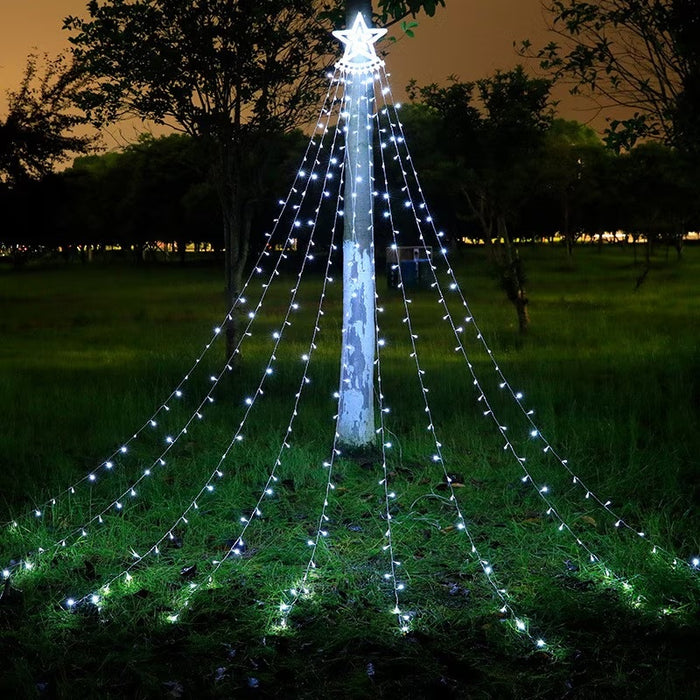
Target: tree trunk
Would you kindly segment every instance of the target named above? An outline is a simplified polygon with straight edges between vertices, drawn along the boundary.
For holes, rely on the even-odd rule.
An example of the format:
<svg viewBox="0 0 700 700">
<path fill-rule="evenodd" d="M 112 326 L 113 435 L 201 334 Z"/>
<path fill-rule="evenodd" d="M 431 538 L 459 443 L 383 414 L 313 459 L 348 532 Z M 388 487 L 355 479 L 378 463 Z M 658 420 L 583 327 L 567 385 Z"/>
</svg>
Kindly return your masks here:
<svg viewBox="0 0 700 700">
<path fill-rule="evenodd" d="M 683 252 L 685 233 L 686 232 L 682 231 L 676 234 L 674 238 L 674 247 L 676 251 L 677 255 L 677 260 L 681 260 L 683 257 Z"/>
<path fill-rule="evenodd" d="M 226 357 L 229 362 L 234 359 L 234 355 L 240 332 L 240 319 L 237 310 L 233 308 L 241 292 L 242 280 L 239 261 L 239 246 L 241 227 L 236 202 L 231 202 L 229 207 L 224 208 L 224 222 L 225 294 L 227 307 L 230 311 L 230 315 L 227 321 L 225 329 L 226 341 Z"/>
<path fill-rule="evenodd" d="M 563 198 L 564 228 L 564 234 L 567 257 L 567 261 L 570 265 L 572 261 L 574 244 L 573 235 L 570 229 L 570 211 L 568 195 L 564 194 Z"/>
<path fill-rule="evenodd" d="M 360 448 L 372 445 L 375 440 L 374 392 L 374 369 L 376 337 L 372 178 L 372 136 L 371 103 L 374 87 L 365 83 L 364 76 L 347 74 L 345 87 L 349 113 L 345 155 L 345 200 L 343 254 L 343 316 L 338 434 L 340 443 L 351 448 Z M 351 27 L 358 13 L 362 11 L 366 24 L 371 27 L 371 3 L 367 0 L 348 0 L 346 24 Z"/>
<path fill-rule="evenodd" d="M 499 215 L 497 222 L 499 237 L 503 239 L 503 243 L 505 254 L 505 262 L 502 269 L 503 286 L 509 299 L 515 306 L 518 319 L 519 332 L 523 334 L 527 333 L 530 323 L 528 308 L 529 301 L 525 288 L 525 278 L 522 263 L 517 249 L 512 242 L 504 217 Z"/>
<path fill-rule="evenodd" d="M 215 178 L 222 215 L 224 251 L 225 296 L 230 315 L 225 325 L 226 353 L 227 360 L 232 361 L 239 340 L 240 320 L 237 309 L 233 309 L 241 293 L 243 269 L 246 261 L 247 245 L 245 238 L 243 215 L 241 199 L 241 166 L 238 152 L 241 144 L 222 143 L 217 145 L 217 162 Z"/>
</svg>

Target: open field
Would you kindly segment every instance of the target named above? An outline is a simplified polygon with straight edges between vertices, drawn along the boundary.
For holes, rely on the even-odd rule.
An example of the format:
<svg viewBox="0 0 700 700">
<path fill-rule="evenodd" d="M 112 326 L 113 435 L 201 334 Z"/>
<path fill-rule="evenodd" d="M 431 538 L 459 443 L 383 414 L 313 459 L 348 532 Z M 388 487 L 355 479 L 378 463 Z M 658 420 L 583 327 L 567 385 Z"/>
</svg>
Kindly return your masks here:
<svg viewBox="0 0 700 700">
<path fill-rule="evenodd" d="M 659 255 L 639 290 L 629 248 L 578 249 L 570 270 L 560 249 L 524 249 L 530 283 L 532 331 L 519 339 L 515 312 L 489 275 L 482 251 L 467 249 L 454 258 L 460 283 L 493 354 L 543 434 L 532 436 L 527 418 L 501 388 L 492 361 L 466 323 L 463 338 L 476 376 L 533 481 L 529 484 L 482 404 L 432 291 L 410 293 L 417 347 L 435 430 L 467 529 L 533 640 L 513 629 L 458 523 L 444 472 L 438 463 L 406 330 L 400 294 L 380 281 L 383 391 L 387 406 L 394 557 L 400 561 L 401 609 L 410 617 L 408 635 L 399 634 L 384 547 L 387 524 L 380 454 L 335 460 L 327 513 L 328 538 L 321 539 L 308 589 L 280 630 L 280 604 L 304 574 L 326 492 L 333 434 L 341 317 L 337 284 L 330 287 L 308 376 L 274 490 L 248 528 L 241 557 L 227 559 L 209 584 L 206 578 L 235 542 L 270 475 L 292 413 L 316 316 L 322 276 L 309 274 L 264 385 L 211 493 L 206 493 L 158 554 L 136 563 L 130 583 L 118 577 L 100 604 L 65 610 L 66 598 L 89 595 L 130 565 L 171 527 L 206 482 L 248 410 L 244 399 L 255 395 L 283 321 L 294 277 L 291 271 L 272 286 L 233 371 L 224 373 L 203 413 L 129 497 L 129 487 L 151 467 L 209 390 L 224 361 L 220 339 L 190 373 L 181 397 L 165 401 L 200 354 L 224 316 L 221 271 L 213 267 L 73 265 L 0 272 L 0 522 L 18 520 L 0 533 L 0 565 L 20 556 L 35 565 L 12 576 L 0 603 L 0 694 L 4 697 L 221 697 L 698 698 L 698 573 L 684 564 L 699 553 L 700 366 L 698 308 L 700 249 L 689 248 L 681 262 Z M 164 402 L 168 405 L 108 471 L 100 467 Z M 97 468 L 97 477 L 45 509 L 44 502 Z M 585 495 L 589 488 L 644 537 L 638 537 Z M 124 492 L 124 507 L 71 537 Z M 542 448 L 544 435 L 587 489 Z M 540 492 L 543 486 L 565 528 L 552 516 Z M 449 305 L 463 322 L 459 298 L 452 294 Z M 679 557 L 676 566 L 651 543 Z M 252 308 L 261 285 L 246 295 Z"/>
</svg>

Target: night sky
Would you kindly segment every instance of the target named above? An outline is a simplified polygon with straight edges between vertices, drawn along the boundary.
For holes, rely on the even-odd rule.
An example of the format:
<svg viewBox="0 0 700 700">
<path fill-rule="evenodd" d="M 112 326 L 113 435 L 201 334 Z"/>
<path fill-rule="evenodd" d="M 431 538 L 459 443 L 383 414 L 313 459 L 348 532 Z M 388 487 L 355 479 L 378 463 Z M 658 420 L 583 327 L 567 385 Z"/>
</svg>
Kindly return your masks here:
<svg viewBox="0 0 700 700">
<path fill-rule="evenodd" d="M 409 78 L 416 78 L 420 84 L 443 81 L 453 74 L 464 80 L 480 78 L 493 73 L 498 68 L 507 69 L 519 62 L 512 43 L 529 37 L 537 46 L 549 40 L 539 0 L 447 0 L 446 7 L 439 10 L 434 18 L 420 17 L 415 39 L 404 38 L 391 48 L 387 63 L 395 93 L 401 95 Z M 82 15 L 88 0 L 0 0 L 0 111 L 4 106 L 5 89 L 16 87 L 21 77 L 27 54 L 32 51 L 55 53 L 67 46 L 66 33 L 61 28 L 63 17 L 72 14 Z M 587 121 L 595 114 L 584 100 L 575 100 L 559 89 L 555 96 L 561 100 L 560 113 L 566 117 Z"/>
</svg>

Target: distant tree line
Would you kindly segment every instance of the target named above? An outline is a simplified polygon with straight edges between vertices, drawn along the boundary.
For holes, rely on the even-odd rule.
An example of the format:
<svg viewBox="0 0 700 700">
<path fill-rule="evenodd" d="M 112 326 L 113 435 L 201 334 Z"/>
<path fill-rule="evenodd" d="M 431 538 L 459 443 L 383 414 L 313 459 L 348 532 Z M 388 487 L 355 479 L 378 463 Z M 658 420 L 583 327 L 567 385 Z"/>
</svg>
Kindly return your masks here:
<svg viewBox="0 0 700 700">
<path fill-rule="evenodd" d="M 698 173 L 696 164 L 677 150 L 657 142 L 642 143 L 622 154 L 609 150 L 593 130 L 577 122 L 549 117 L 546 107 L 538 113 L 517 104 L 529 79 L 518 70 L 498 76 L 497 84 L 509 83 L 509 104 L 520 118 L 516 126 L 504 115 L 479 114 L 468 91 L 477 87 L 456 83 L 444 87 L 430 86 L 414 94 L 416 101 L 403 107 L 401 120 L 435 216 L 454 239 L 468 238 L 488 243 L 507 235 L 518 241 L 552 240 L 559 235 L 569 255 L 583 234 L 599 239 L 604 232 L 622 230 L 631 235 L 672 245 L 680 251 L 685 233 L 700 228 L 700 204 L 695 196 Z M 221 218 L 207 150 L 200 141 L 180 133 L 158 138 L 148 135 L 120 151 L 78 157 L 69 169 L 18 182 L 0 184 L 3 225 L 0 243 L 49 247 L 122 246 L 140 260 L 145 246 L 155 241 L 174 244 L 181 252 L 188 243 L 209 243 L 216 249 L 222 247 Z M 254 218 L 254 247 L 259 247 L 277 199 L 287 191 L 307 138 L 301 131 L 271 134 L 251 165 L 261 177 L 260 210 Z M 533 128 L 527 139 L 514 128 Z"/>
<path fill-rule="evenodd" d="M 402 120 L 416 165 L 420 167 L 423 184 L 443 225 L 457 236 L 488 242 L 508 236 L 521 241 L 551 241 L 560 237 L 567 255 L 572 255 L 575 243 L 584 237 L 600 240 L 603 233 L 623 231 L 631 237 L 671 245 L 680 253 L 687 232 L 700 230 L 700 201 L 697 196 L 700 168 L 697 160 L 673 147 L 657 141 L 645 141 L 622 153 L 609 149 L 594 130 L 579 122 L 556 118 L 553 113 L 528 107 L 527 77 L 518 70 L 497 75 L 496 85 L 508 83 L 507 99 L 483 103 L 473 96 L 480 88 L 475 84 L 452 83 L 446 87 L 430 86 L 414 91 L 414 102 L 403 107 Z M 479 82 L 493 87 L 494 78 Z"/>
<path fill-rule="evenodd" d="M 78 157 L 70 168 L 10 185 L 0 183 L 0 208 L 4 214 L 0 244 L 16 249 L 21 261 L 23 249 L 61 250 L 65 253 L 82 255 L 89 249 L 120 248 L 135 261 L 146 259 L 155 242 L 170 244 L 183 259 L 188 244 L 207 244 L 215 250 L 222 250 L 222 220 L 215 184 L 211 178 L 210 153 L 202 141 L 181 133 L 157 138 L 147 135 L 120 151 Z M 253 215 L 253 228 L 259 231 L 270 224 L 268 212 L 273 210 L 280 192 L 288 187 L 307 138 L 300 132 L 269 134 L 263 148 L 257 148 L 252 166 L 259 185 L 260 212 Z"/>
</svg>

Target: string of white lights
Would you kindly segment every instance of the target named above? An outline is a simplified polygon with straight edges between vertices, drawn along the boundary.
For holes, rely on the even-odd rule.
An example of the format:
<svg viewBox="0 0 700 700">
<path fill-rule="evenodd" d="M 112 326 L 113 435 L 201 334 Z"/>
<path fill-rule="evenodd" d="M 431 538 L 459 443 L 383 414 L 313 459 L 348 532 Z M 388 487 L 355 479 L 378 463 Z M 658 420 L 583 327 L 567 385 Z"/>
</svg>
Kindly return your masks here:
<svg viewBox="0 0 700 700">
<path fill-rule="evenodd" d="M 233 320 L 233 313 L 239 305 L 246 303 L 245 294 L 255 276 L 263 273 L 262 260 L 270 254 L 265 245 L 242 287 L 240 292 L 220 324 L 214 328 L 213 334 L 188 371 L 168 396 L 139 428 L 104 460 L 82 477 L 44 502 L 2 524 L 2 527 L 17 528 L 22 520 L 33 517 L 40 518 L 45 515 L 47 509 L 55 507 L 64 496 L 76 494 L 76 489 L 83 484 L 92 484 L 103 474 L 112 472 L 119 457 L 126 454 L 142 433 L 150 428 L 156 429 L 160 415 L 170 410 L 169 403 L 175 399 L 180 399 L 184 393 L 184 387 L 194 372 L 219 336 L 226 323 Z M 340 73 L 336 72 L 329 83 L 329 88 L 324 98 L 316 128 L 321 134 L 320 144 L 313 159 L 315 165 L 323 147 L 323 138 L 327 131 L 327 123 L 338 95 L 340 83 Z M 296 184 L 305 177 L 304 164 L 308 162 L 312 147 L 317 145 L 313 135 L 309 140 L 294 181 L 285 199 L 278 201 L 281 207 L 274 221 L 271 233 L 267 234 L 268 244 L 272 241 L 285 212 L 297 190 Z M 290 229 L 280 251 L 280 259 L 289 246 L 295 230 Z M 294 208 L 298 209 L 303 201 L 304 197 Z M 334 86 L 336 92 L 331 96 Z"/>
<path fill-rule="evenodd" d="M 238 557 L 247 549 L 246 539 L 248 530 L 254 521 L 263 517 L 262 505 L 276 494 L 275 487 L 279 480 L 278 473 L 282 466 L 284 452 L 292 448 L 291 438 L 305 388 L 311 383 L 309 375 L 311 361 L 317 348 L 317 337 L 321 330 L 321 319 L 325 314 L 323 308 L 329 284 L 334 282 L 331 272 L 333 254 L 337 249 L 334 240 L 338 217 L 338 206 L 337 206 L 331 230 L 331 242 L 328 253 L 322 287 L 310 342 L 307 350 L 301 357 L 304 364 L 302 374 L 291 413 L 278 450 L 268 477 L 256 501 L 255 505 L 247 514 L 240 517 L 242 528 L 224 556 L 220 559 L 212 559 L 213 569 L 207 574 L 206 582 L 191 583 L 186 590 L 177 610 L 167 616 L 168 621 L 175 622 L 179 619 L 183 609 L 187 607 L 195 593 L 203 586 L 213 584 L 219 571 L 226 561 L 233 557 Z M 341 198 L 343 182 L 344 164 L 340 168 L 341 174 L 339 179 L 338 204 Z"/>
<path fill-rule="evenodd" d="M 647 539 L 652 554 L 664 554 L 675 566 L 681 562 L 694 569 L 700 568 L 700 557 L 693 557 L 688 561 L 678 558 L 661 546 L 648 539 L 646 533 L 632 526 L 612 508 L 612 500 L 600 498 L 570 467 L 567 460 L 560 455 L 533 419 L 534 411 L 524 406 L 524 394 L 513 386 L 506 377 L 487 342 L 476 320 L 468 302 L 459 284 L 445 248 L 441 241 L 445 234 L 438 230 L 428 207 L 403 129 L 403 125 L 393 102 L 393 97 L 387 76 L 383 73 L 382 95 L 389 95 L 391 102 L 384 101 L 384 108 L 387 112 L 387 119 L 391 132 L 391 137 L 403 175 L 413 214 L 415 218 L 420 241 L 426 246 L 422 225 L 426 225 L 436 238 L 450 280 L 449 289 L 457 294 L 466 313 L 465 322 L 473 328 L 475 337 L 485 350 L 499 378 L 499 387 L 508 392 L 529 424 L 529 437 L 541 441 L 543 453 L 548 454 L 569 474 L 573 484 L 581 489 L 586 499 L 596 503 L 610 515 L 616 528 L 623 528 L 635 533 L 638 537 Z M 432 287 L 436 289 L 450 325 L 458 344 L 454 351 L 462 353 L 469 370 L 473 370 L 460 335 L 465 330 L 455 322 L 448 306 L 447 297 L 442 288 L 431 259 L 431 268 L 433 279 Z M 421 216 L 416 210 L 406 175 L 404 160 L 416 184 L 420 199 L 418 208 L 426 214 Z M 390 108 L 394 109 L 395 125 L 388 112 Z M 401 156 L 401 146 L 406 152 L 405 160 Z"/>
<path fill-rule="evenodd" d="M 397 493 L 391 489 L 388 465 L 387 450 L 393 447 L 387 427 L 385 415 L 390 413 L 390 408 L 386 405 L 383 385 L 381 355 L 382 349 L 385 345 L 385 340 L 380 337 L 380 330 L 378 314 L 384 310 L 375 303 L 376 353 L 377 400 L 378 404 L 380 425 L 377 432 L 380 436 L 381 444 L 382 478 L 379 483 L 383 490 L 386 528 L 384 532 L 385 544 L 382 549 L 387 553 L 389 562 L 389 571 L 383 574 L 383 578 L 391 583 L 393 591 L 394 605 L 391 612 L 396 617 L 399 628 L 402 633 L 409 633 L 412 613 L 401 609 L 399 596 L 406 588 L 406 584 L 398 579 L 397 570 L 401 566 L 401 562 L 396 560 L 394 549 L 394 542 L 391 507 L 391 503 L 397 499 Z M 373 255 L 373 264 L 376 280 L 376 262 Z"/>
<path fill-rule="evenodd" d="M 442 444 L 438 437 L 428 396 L 429 390 L 425 380 L 426 371 L 421 367 L 417 345 L 418 335 L 414 331 L 410 313 L 410 305 L 412 301 L 406 295 L 402 271 L 397 257 L 397 268 L 398 287 L 401 291 L 404 313 L 402 323 L 406 325 L 411 349 L 410 358 L 414 359 L 420 391 L 428 421 L 427 429 L 433 439 L 435 450 L 431 460 L 441 465 L 449 494 L 449 500 L 454 507 L 457 516 L 455 526 L 458 532 L 464 533 L 468 539 L 472 553 L 485 577 L 499 601 L 499 614 L 508 616 L 509 621 L 517 632 L 522 633 L 532 640 L 536 647 L 541 649 L 546 647 L 546 643 L 541 637 L 535 638 L 530 632 L 529 621 L 516 613 L 510 603 L 507 591 L 496 582 L 493 565 L 481 554 L 460 507 L 453 485 L 453 479 L 448 472 L 443 455 Z M 387 203 L 385 213 L 392 231 L 392 250 L 398 250 L 398 234 L 389 197 L 389 182 L 384 148 L 380 148 L 381 162 L 385 193 L 384 199 Z"/>
<path fill-rule="evenodd" d="M 165 458 L 177 443 L 180 438 L 187 434 L 192 424 L 203 419 L 205 406 L 214 402 L 213 393 L 226 372 L 232 369 L 230 362 L 236 354 L 240 354 L 240 348 L 246 338 L 252 335 L 250 330 L 262 306 L 270 286 L 266 283 L 254 311 L 249 312 L 247 325 L 241 334 L 236 348 L 218 375 L 211 375 L 212 384 L 204 398 L 178 433 L 166 438 L 166 447 L 147 469 L 128 487 L 124 490 L 104 508 L 90 519 L 53 544 L 45 548 L 39 548 L 36 555 L 42 555 L 51 551 L 55 552 L 68 547 L 71 539 L 76 537 L 74 544 L 88 536 L 88 529 L 93 523 L 103 524 L 105 516 L 113 510 L 124 512 L 124 501 L 134 499 L 139 493 L 135 490 L 142 482 L 153 474 L 156 467 L 165 466 Z M 302 262 L 302 267 L 297 277 L 297 282 L 292 291 L 292 296 L 282 330 L 287 325 L 291 325 L 288 319 L 291 310 L 297 311 L 299 305 L 295 302 L 299 283 L 305 266 L 313 257 L 310 251 L 314 244 L 312 235 Z M 3 575 L 6 579 L 15 569 L 22 568 L 29 570 L 34 569 L 35 560 L 21 559 L 3 569 Z M 339 161 L 334 155 L 337 138 L 336 134 L 331 147 L 331 154 L 326 167 L 326 175 L 330 174 L 332 167 Z M 324 199 L 330 193 L 325 188 L 319 196 L 319 201 L 315 211 L 315 219 L 309 222 L 313 231 Z M 301 201 L 305 198 L 311 183 L 318 179 L 313 169 L 306 182 Z M 271 280 L 279 274 L 279 268 L 285 255 L 283 250 L 270 276 Z M 275 333 L 276 344 L 271 357 L 273 357 L 283 333 Z M 273 374 L 270 361 L 265 374 Z M 290 226 L 290 232 L 294 229 L 299 220 L 295 220 Z M 254 399 L 246 399 L 249 409 Z M 316 164 L 320 164 L 317 158 Z"/>
<path fill-rule="evenodd" d="M 601 562 L 600 557 L 579 537 L 565 520 L 549 496 L 550 488 L 547 484 L 538 485 L 527 467 L 525 458 L 518 454 L 514 445 L 507 433 L 508 428 L 498 419 L 459 337 L 460 332 L 457 328 L 448 308 L 443 320 L 449 323 L 456 338 L 460 341 L 457 350 L 461 348 L 475 388 L 478 394 L 478 402 L 483 403 L 483 415 L 491 419 L 504 440 L 503 451 L 508 451 L 515 460 L 523 473 L 522 482 L 530 484 L 545 505 L 546 514 L 556 521 L 558 530 L 566 532 L 586 554 L 591 563 Z M 411 209 L 421 236 L 420 220 L 413 200 L 398 146 L 400 142 L 395 134 L 393 123 L 387 118 L 396 152 L 396 158 L 402 173 L 404 185 L 403 190 L 408 198 L 404 203 L 405 208 Z M 607 581 L 619 583 L 626 593 L 632 591 L 631 584 L 601 563 L 601 569 Z M 437 277 L 433 271 L 434 284 L 439 290 L 439 302 L 447 309 L 445 296 L 440 289 Z M 397 230 L 390 218 L 392 225 L 393 247 L 398 248 Z M 387 195 L 390 189 L 385 167 L 385 187 Z M 386 100 L 380 114 L 389 114 Z M 384 149 L 380 149 L 384 163 Z M 397 265 L 399 274 L 402 269 Z M 406 294 L 402 285 L 402 294 Z M 446 252 L 443 248 L 443 255 L 446 256 Z M 383 89 L 382 94 L 388 94 Z"/>
<path fill-rule="evenodd" d="M 340 414 L 339 409 L 334 417 L 335 425 L 333 441 L 330 458 L 322 464 L 327 471 L 327 477 L 324 497 L 315 534 L 306 541 L 311 548 L 311 553 L 303 574 L 298 583 L 288 590 L 288 595 L 280 604 L 279 610 L 281 615 L 278 627 L 284 630 L 288 625 L 288 618 L 300 598 L 309 595 L 309 578 L 317 568 L 316 560 L 320 542 L 329 536 L 329 519 L 328 513 L 330 493 L 335 489 L 333 475 L 336 458 L 340 456 L 339 441 L 340 437 L 339 428 Z M 359 169 L 356 163 L 354 168 L 346 152 L 348 167 L 347 177 L 351 187 L 351 198 L 356 198 L 359 180 L 357 174 Z M 343 82 L 348 83 L 348 78 L 361 80 L 369 84 L 374 82 L 374 78 L 367 76 L 364 70 L 356 72 L 346 68 Z M 341 362 L 340 387 L 349 381 L 349 366 L 346 353 L 343 351 Z M 353 218 L 351 228 L 351 241 L 358 245 L 356 225 L 356 207 L 353 207 Z M 392 559 L 390 579 L 393 581 L 395 593 L 400 585 L 403 589 L 403 584 L 398 584 L 393 573 L 397 565 L 391 552 Z M 369 108 L 369 104 L 364 128 L 369 130 L 371 126 Z M 350 116 L 348 112 L 340 113 L 350 123 Z M 372 150 L 371 139 L 368 145 L 370 157 Z M 344 349 L 346 345 L 344 335 L 341 344 Z M 333 396 L 340 401 L 340 391 Z M 346 125 L 343 132 L 348 133 L 350 126 Z M 386 459 L 383 446 L 383 461 L 386 466 Z M 376 71 L 368 71 L 373 74 L 376 79 Z M 397 598 L 395 609 L 399 610 Z M 344 326 L 341 333 L 347 333 Z M 374 253 L 374 243 L 370 245 Z M 388 534 L 390 544 L 392 534 Z M 359 122 L 356 129 L 360 129 Z"/>
<path fill-rule="evenodd" d="M 335 422 L 334 436 L 332 442 L 331 453 L 327 461 L 323 461 L 323 467 L 326 471 L 327 477 L 322 505 L 314 534 L 309 536 L 306 542 L 310 549 L 310 555 L 300 580 L 285 592 L 285 596 L 279 606 L 280 618 L 277 626 L 281 629 L 286 629 L 288 625 L 288 619 L 293 609 L 300 599 L 310 594 L 310 575 L 317 570 L 317 558 L 320 542 L 329 536 L 329 526 L 330 518 L 327 513 L 329 506 L 331 492 L 335 490 L 336 486 L 333 479 L 336 458 L 342 454 L 339 448 L 339 440 L 340 436 L 338 429 L 339 413 L 336 413 L 333 418 Z"/>
<path fill-rule="evenodd" d="M 394 545 L 391 506 L 391 501 L 396 499 L 396 493 L 390 490 L 387 460 L 387 452 L 392 446 L 386 426 L 385 414 L 390 410 L 384 404 L 380 352 L 385 343 L 379 336 L 379 328 L 378 315 L 380 311 L 377 303 L 378 297 L 375 290 L 373 309 L 375 332 L 375 361 L 377 384 L 376 399 L 378 404 L 380 425 L 375 434 L 380 435 L 382 475 L 379 485 L 383 487 L 385 528 L 384 533 L 385 544 L 382 549 L 387 552 L 390 569 L 382 574 L 383 581 L 391 583 L 394 601 L 391 613 L 395 615 L 399 629 L 403 633 L 407 633 L 410 629 L 411 614 L 402 610 L 399 601 L 399 592 L 405 590 L 406 584 L 398 579 L 397 570 L 401 565 L 394 555 Z M 364 115 L 364 124 L 358 122 L 356 136 L 361 129 L 373 134 L 376 117 L 374 108 L 370 103 L 376 103 L 375 86 L 379 74 L 375 69 L 372 75 L 350 73 L 349 78 L 354 81 L 359 80 L 366 86 L 372 86 L 363 97 L 363 101 L 367 102 L 366 109 L 358 111 Z M 344 341 L 342 357 L 342 382 L 347 382 L 349 377 L 349 354 L 348 345 Z M 367 140 L 367 157 L 370 168 L 370 179 L 374 181 L 373 138 Z M 376 268 L 375 245 L 373 240 L 370 244 L 370 256 L 372 268 L 372 279 L 376 285 Z M 354 216 L 351 229 L 351 241 L 358 245 L 356 213 L 358 207 L 353 207 Z M 355 197 L 358 184 L 361 180 L 356 174 L 360 172 L 357 163 L 352 173 L 352 196 Z M 370 199 L 370 218 L 374 219 L 374 201 Z"/>
<path fill-rule="evenodd" d="M 479 402 L 484 401 L 484 416 L 490 416 L 505 441 L 504 450 L 509 450 L 513 457 L 517 459 L 524 474 L 522 481 L 531 485 L 545 505 L 547 515 L 558 521 L 557 526 L 559 531 L 566 531 L 586 554 L 591 563 L 597 563 L 600 571 L 607 582 L 617 586 L 630 600 L 633 607 L 639 607 L 643 599 L 634 589 L 631 583 L 612 571 L 573 530 L 565 521 L 547 494 L 551 491 L 547 485 L 538 486 L 525 464 L 525 459 L 520 457 L 506 434 L 507 427 L 498 420 L 467 355 L 459 336 L 463 329 L 457 328 L 447 308 L 443 319 L 449 323 L 458 342 L 458 347 L 454 349 L 463 353 L 474 385 L 479 393 Z M 403 141 L 395 136 L 390 118 L 389 119 L 393 140 L 396 146 L 397 154 L 394 159 L 398 160 L 404 179 L 404 191 L 411 197 L 404 167 L 397 146 Z M 423 241 L 420 225 L 421 221 L 412 198 L 404 202 L 405 207 L 412 209 L 418 230 Z M 447 307 L 444 294 L 439 287 L 439 281 L 434 271 L 435 267 L 432 263 L 434 286 L 439 290 L 439 303 Z M 691 565 L 695 569 L 700 563 L 695 558 Z M 393 236 L 398 233 L 392 225 Z M 442 248 L 442 254 L 446 257 L 446 251 Z M 660 612 L 667 613 L 668 607 Z M 388 178 L 386 183 L 388 195 Z M 453 279 L 453 285 L 457 282 Z"/>
<path fill-rule="evenodd" d="M 199 509 L 198 500 L 214 491 L 215 480 L 224 477 L 221 467 L 235 445 L 243 440 L 242 430 L 259 396 L 264 395 L 263 388 L 266 381 L 273 373 L 273 367 L 278 349 L 286 329 L 292 325 L 291 314 L 300 308 L 296 300 L 307 261 L 314 259 L 311 250 L 315 246 L 314 235 L 321 209 L 321 204 L 328 190 L 324 190 L 319 199 L 319 205 L 315 210 L 315 218 L 310 222 L 311 232 L 295 285 L 292 289 L 290 302 L 279 330 L 273 333 L 274 344 L 255 393 L 245 399 L 246 410 L 239 426 L 217 464 L 203 485 L 182 513 L 157 541 L 143 554 L 138 554 L 132 547 L 131 551 L 134 561 L 120 572 L 112 577 L 96 591 L 86 595 L 79 599 L 69 597 L 64 600 L 65 607 L 71 609 L 87 600 L 97 605 L 109 592 L 112 585 L 121 578 L 129 584 L 133 579 L 132 570 L 149 556 L 158 555 L 164 542 L 175 537 L 173 533 L 180 525 L 189 525 L 188 515 Z M 327 286 L 332 280 L 328 272 L 334 247 L 331 245 L 328 256 L 327 268 L 317 315 L 317 321 L 314 327 L 312 345 L 315 350 L 315 338 L 320 329 L 319 320 L 323 314 L 322 306 Z M 277 479 L 274 473 L 278 466 L 277 462 L 260 499 L 273 495 L 271 483 Z M 311 353 L 306 353 L 305 368 L 302 380 L 303 384 L 310 384 L 308 369 Z M 240 553 L 243 543 L 242 534 L 230 549 L 233 554 Z M 287 449 L 288 438 L 292 428 L 289 424 L 281 450 Z M 330 154 L 335 152 L 338 130 L 336 125 Z M 328 162 L 326 174 L 330 172 L 331 167 L 337 159 L 331 157 Z M 241 517 L 241 522 L 247 527 L 252 518 Z M 254 516 L 260 516 L 260 501 L 253 512 Z M 297 412 L 295 404 L 292 417 L 296 417 Z M 195 590 L 199 584 L 192 584 L 190 589 Z M 300 398 L 300 391 L 296 398 L 297 405 Z M 342 179 L 342 164 L 340 170 Z"/>
</svg>

